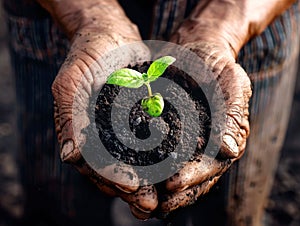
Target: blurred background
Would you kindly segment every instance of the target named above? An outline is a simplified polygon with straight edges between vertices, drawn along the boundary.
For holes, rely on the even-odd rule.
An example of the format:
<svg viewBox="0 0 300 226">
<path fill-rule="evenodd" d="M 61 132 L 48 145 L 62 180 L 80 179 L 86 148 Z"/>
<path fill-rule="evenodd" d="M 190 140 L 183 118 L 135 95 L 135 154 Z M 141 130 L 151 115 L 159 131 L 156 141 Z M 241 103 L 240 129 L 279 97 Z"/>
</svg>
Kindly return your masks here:
<svg viewBox="0 0 300 226">
<path fill-rule="evenodd" d="M 0 226 L 5 226 L 8 221 L 12 218 L 22 215 L 22 189 L 18 181 L 19 179 L 16 163 L 14 161 L 16 153 L 16 143 L 15 141 L 17 132 L 15 119 L 16 117 L 16 106 L 14 88 L 14 82 L 10 66 L 7 43 L 6 29 L 3 20 L 3 12 L 0 7 L 0 101 Z M 295 91 L 294 98 L 289 125 L 278 168 L 276 173 L 276 177 L 270 198 L 266 206 L 267 214 L 267 219 L 268 225 L 277 226 L 285 226 L 289 225 L 294 226 L 300 226 L 300 133 L 300 70 L 298 70 L 298 78 Z"/>
</svg>

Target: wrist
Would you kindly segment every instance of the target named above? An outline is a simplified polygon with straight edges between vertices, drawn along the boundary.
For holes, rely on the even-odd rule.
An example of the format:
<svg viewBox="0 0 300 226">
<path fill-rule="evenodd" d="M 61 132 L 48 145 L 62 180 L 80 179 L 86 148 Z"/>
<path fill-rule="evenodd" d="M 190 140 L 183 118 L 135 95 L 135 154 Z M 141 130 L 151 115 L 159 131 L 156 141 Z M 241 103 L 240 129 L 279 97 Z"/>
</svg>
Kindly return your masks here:
<svg viewBox="0 0 300 226">
<path fill-rule="evenodd" d="M 138 30 L 134 24 L 128 19 L 123 10 L 116 0 L 88 0 L 84 1 L 68 0 L 60 1 L 50 0 L 46 1 L 42 0 L 37 0 L 51 15 L 54 20 L 65 32 L 71 40 L 77 32 L 83 33 L 91 32 L 111 34 L 116 33 L 120 33 L 120 29 L 124 32 L 124 36 L 128 35 L 134 39 L 140 39 L 140 36 Z"/>
<path fill-rule="evenodd" d="M 181 44 L 200 41 L 209 42 L 221 46 L 225 49 L 235 58 L 240 50 L 246 43 L 251 38 L 261 33 L 272 21 L 292 4 L 294 0 L 262 0 L 258 2 L 251 0 L 238 0 L 234 1 L 214 0 L 204 0 L 197 5 L 187 19 L 182 24 L 172 37 L 171 41 Z"/>
<path fill-rule="evenodd" d="M 198 4 L 189 16 L 174 34 L 170 40 L 182 45 L 183 44 L 197 42 L 206 42 L 216 46 L 218 46 L 226 51 L 230 57 L 236 57 L 238 52 L 242 45 L 247 41 L 248 31 L 246 19 L 239 16 L 239 10 L 235 9 L 238 6 L 232 2 L 234 1 L 224 1 L 212 0 L 205 4 Z"/>
</svg>

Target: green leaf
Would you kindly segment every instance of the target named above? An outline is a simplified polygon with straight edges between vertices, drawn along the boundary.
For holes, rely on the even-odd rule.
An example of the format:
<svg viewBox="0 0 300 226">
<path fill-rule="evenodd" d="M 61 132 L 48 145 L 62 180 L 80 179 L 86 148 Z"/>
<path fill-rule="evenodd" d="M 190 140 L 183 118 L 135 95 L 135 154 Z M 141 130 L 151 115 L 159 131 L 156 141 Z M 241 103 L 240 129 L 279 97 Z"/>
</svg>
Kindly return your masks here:
<svg viewBox="0 0 300 226">
<path fill-rule="evenodd" d="M 155 93 L 153 96 L 144 98 L 142 100 L 141 105 L 144 111 L 147 112 L 150 116 L 155 117 L 159 117 L 163 111 L 164 107 L 164 102 L 163 98 L 160 93 Z"/>
<path fill-rule="evenodd" d="M 169 65 L 170 65 L 175 62 L 176 59 L 174 57 L 168 56 L 164 56 L 154 61 L 150 66 L 147 72 L 148 76 L 148 81 L 153 82 L 151 81 L 155 81 L 158 77 L 162 75 Z"/>
<path fill-rule="evenodd" d="M 144 80 L 142 74 L 137 71 L 131 69 L 125 68 L 124 69 L 120 69 L 116 71 L 111 74 L 110 75 L 107 80 L 107 84 L 112 84 L 129 88 L 137 88 L 141 87 L 144 83 Z"/>
</svg>

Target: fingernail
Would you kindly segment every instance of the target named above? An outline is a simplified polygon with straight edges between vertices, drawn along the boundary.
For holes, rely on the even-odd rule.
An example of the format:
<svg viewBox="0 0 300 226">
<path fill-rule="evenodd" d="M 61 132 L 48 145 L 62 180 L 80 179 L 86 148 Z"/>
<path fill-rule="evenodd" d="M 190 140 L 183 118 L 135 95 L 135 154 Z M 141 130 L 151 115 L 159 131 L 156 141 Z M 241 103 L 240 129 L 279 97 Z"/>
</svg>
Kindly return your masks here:
<svg viewBox="0 0 300 226">
<path fill-rule="evenodd" d="M 132 190 L 126 189 L 116 184 L 114 186 L 118 189 L 126 193 L 129 193 L 127 194 L 134 192 Z"/>
<path fill-rule="evenodd" d="M 61 152 L 61 157 L 62 161 L 69 161 L 67 160 L 71 157 L 70 156 L 74 149 L 74 144 L 72 140 L 68 140 L 70 141 L 65 142 L 63 145 Z"/>
<path fill-rule="evenodd" d="M 239 151 L 237 144 L 235 140 L 232 136 L 228 135 L 224 135 L 223 137 L 223 141 L 225 144 L 228 150 L 230 150 L 234 156 L 234 157 L 238 157 Z"/>
<path fill-rule="evenodd" d="M 140 210 L 137 208 L 132 204 L 132 206 L 130 203 L 130 209 L 132 213 L 137 219 L 145 221 L 149 219 L 151 216 L 151 212 L 147 213 L 144 213 L 146 212 Z"/>
<path fill-rule="evenodd" d="M 177 189 L 177 192 L 181 192 L 185 190 L 189 187 L 189 185 L 185 185 L 184 187 Z"/>
<path fill-rule="evenodd" d="M 144 212 L 145 213 L 151 213 L 151 211 L 142 209 L 142 208 L 135 203 L 132 203 L 132 205 L 140 211 Z"/>
</svg>

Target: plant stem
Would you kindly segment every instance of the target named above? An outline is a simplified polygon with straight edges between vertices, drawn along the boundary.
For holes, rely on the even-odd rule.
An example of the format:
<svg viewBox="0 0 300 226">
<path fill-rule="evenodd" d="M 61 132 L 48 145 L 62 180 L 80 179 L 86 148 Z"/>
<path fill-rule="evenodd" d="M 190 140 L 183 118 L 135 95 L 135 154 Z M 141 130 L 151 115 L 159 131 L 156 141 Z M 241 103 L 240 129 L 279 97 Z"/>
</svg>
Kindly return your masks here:
<svg viewBox="0 0 300 226">
<path fill-rule="evenodd" d="M 149 82 L 146 82 L 145 85 L 147 86 L 148 92 L 148 96 L 151 97 L 152 96 L 152 92 L 151 87 Z"/>
</svg>

